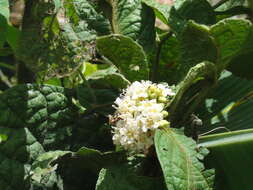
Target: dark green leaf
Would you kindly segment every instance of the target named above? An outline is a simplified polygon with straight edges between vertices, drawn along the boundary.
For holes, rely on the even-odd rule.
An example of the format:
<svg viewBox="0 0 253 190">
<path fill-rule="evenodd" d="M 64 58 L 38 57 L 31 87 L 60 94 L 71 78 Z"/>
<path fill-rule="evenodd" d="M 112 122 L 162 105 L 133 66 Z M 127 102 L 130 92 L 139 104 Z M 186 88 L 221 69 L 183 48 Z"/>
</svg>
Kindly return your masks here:
<svg viewBox="0 0 253 190">
<path fill-rule="evenodd" d="M 88 111 L 95 110 L 100 113 L 107 115 L 108 114 L 112 114 L 112 113 L 114 110 L 112 106 L 113 102 L 116 100 L 118 93 L 117 91 L 110 89 L 92 89 L 86 86 L 82 85 L 79 85 L 77 89 L 77 96 L 79 101 L 81 105 L 85 107 Z"/>
<path fill-rule="evenodd" d="M 204 25 L 200 25 L 192 21 L 189 21 L 186 25 L 182 32 L 178 37 L 179 41 L 179 56 L 178 73 L 182 73 L 183 77 L 188 72 L 190 68 L 203 61 L 209 61 L 215 63 L 217 62 L 218 55 L 218 51 L 212 38 L 209 33 L 209 29 L 205 26 Z"/>
<path fill-rule="evenodd" d="M 7 30 L 6 39 L 10 46 L 11 46 L 12 50 L 16 51 L 17 49 L 18 41 L 20 37 L 21 32 L 16 28 L 12 26 L 8 25 Z"/>
<path fill-rule="evenodd" d="M 164 5 L 158 2 L 159 1 L 151 0 L 142 0 L 142 2 L 151 7 L 154 11 L 156 15 L 156 17 L 160 19 L 163 23 L 168 24 L 168 19 L 171 6 L 167 5 Z"/>
<path fill-rule="evenodd" d="M 149 70 L 146 56 L 141 46 L 139 45 L 130 38 L 122 35 L 109 35 L 111 36 L 106 36 L 98 38 L 97 41 L 97 47 L 100 53 L 102 54 L 112 61 L 113 63 L 125 77 L 131 81 L 140 80 L 147 80 L 149 75 Z"/>
<path fill-rule="evenodd" d="M 122 166 L 109 167 L 108 169 L 104 169 L 104 168 L 100 171 L 98 180 L 96 186 L 96 190 L 150 190 L 157 189 L 161 190 L 165 189 L 162 184 L 160 179 L 151 178 L 151 177 L 138 176 L 131 171 L 127 166 L 121 165 Z"/>
<path fill-rule="evenodd" d="M 113 67 L 110 67 L 106 69 L 102 69 L 98 70 L 87 77 L 88 80 L 90 80 L 90 82 L 95 82 L 96 84 L 97 85 L 106 86 L 118 89 L 122 89 L 127 87 L 130 83 L 124 76 L 117 72 L 117 68 Z"/>
<path fill-rule="evenodd" d="M 142 45 L 145 51 L 149 51 L 153 49 L 155 44 L 155 32 L 154 28 L 155 18 L 152 9 L 141 3 L 141 0 L 127 0 L 123 1 L 113 0 L 108 0 L 112 8 L 111 23 L 113 33 L 118 34 L 122 34 L 126 36 L 130 37 L 135 40 Z"/>
<path fill-rule="evenodd" d="M 110 33 L 111 32 L 111 28 L 109 20 L 105 18 L 103 11 L 100 8 L 102 1 L 98 2 L 94 1 L 82 0 L 73 0 L 73 1 L 77 14 L 81 20 L 85 21 L 88 25 L 88 27 L 89 29 L 94 31 L 97 32 L 98 35 L 105 35 Z"/>
<path fill-rule="evenodd" d="M 175 129 L 169 128 L 165 130 L 157 130 L 155 134 L 155 145 L 158 158 L 162 168 L 166 184 L 168 189 L 173 190 L 191 190 L 195 189 L 202 190 L 212 190 L 213 183 L 212 182 L 214 177 L 213 170 L 204 171 L 204 166 L 199 160 L 203 159 L 207 152 L 206 151 L 202 151 L 198 153 L 196 149 L 197 145 L 192 139 L 185 136 L 182 131 Z"/>
<path fill-rule="evenodd" d="M 128 0 L 125 1 L 109 0 L 107 5 L 104 1 L 97 1 L 99 2 L 92 1 L 88 1 L 76 0 L 74 1 L 77 12 L 81 19 L 88 23 L 88 28 L 96 31 L 99 36 L 108 34 L 112 33 L 117 34 L 121 34 L 129 37 L 136 41 L 144 47 L 145 51 L 149 51 L 152 50 L 155 43 L 155 37 L 154 24 L 155 18 L 153 13 L 151 9 L 145 5 L 141 4 L 141 0 L 136 0 L 132 1 Z"/>
<path fill-rule="evenodd" d="M 28 189 L 31 185 L 29 177 L 30 173 L 31 164 L 40 154 L 44 152 L 44 150 L 42 146 L 37 140 L 29 131 L 27 128 L 13 129 L 12 128 L 0 127 L 0 134 L 3 134 L 9 137 L 6 141 L 0 143 L 0 187 L 3 189 L 8 189 L 12 190 L 17 189 L 24 190 Z"/>
<path fill-rule="evenodd" d="M 8 25 L 7 20 L 0 12 L 0 50 L 2 49 L 4 44 L 6 40 L 7 30 Z M 1 10 L 1 5 L 0 8 Z"/>
<path fill-rule="evenodd" d="M 205 136 L 200 138 L 199 147 L 205 147 L 210 150 L 210 154 L 206 158 L 206 164 L 210 167 L 215 167 L 216 171 L 216 189 L 219 190 L 229 189 L 230 190 L 237 190 L 242 188 L 242 186 L 244 190 L 251 190 L 253 185 L 251 175 L 252 171 L 251 169 L 253 166 L 252 160 L 253 148 L 252 150 L 253 142 L 253 130 L 252 129 L 248 130 L 244 130 L 232 132 L 223 133 L 214 135 Z"/>
<path fill-rule="evenodd" d="M 228 72 L 224 72 L 221 77 L 216 87 L 212 91 L 209 95 L 204 104 L 205 110 L 199 110 L 198 112 L 204 124 L 202 125 L 204 126 L 201 130 L 202 132 L 206 132 L 216 128 L 223 127 L 223 129 L 218 130 L 215 132 L 225 131 L 224 126 L 228 130 L 232 130 L 245 129 L 252 128 L 253 117 L 252 113 L 253 101 L 252 103 L 253 82 L 235 76 Z"/>
<path fill-rule="evenodd" d="M 56 172 L 57 168 L 57 164 L 53 162 L 59 158 L 67 154 L 68 154 L 72 153 L 68 151 L 52 151 L 44 153 L 43 153 L 39 155 L 35 161 L 33 163 L 31 167 L 32 172 L 31 179 L 32 183 L 38 185 L 36 186 L 45 187 L 53 187 L 56 183 L 59 190 L 63 189 L 63 185 L 61 180 L 59 176 L 57 176 Z"/>
<path fill-rule="evenodd" d="M 215 23 L 215 17 L 213 9 L 207 0 L 192 0 L 190 1 L 186 0 L 182 0 L 180 1 L 175 1 L 174 5 L 171 9 L 169 17 L 169 23 L 172 28 L 175 32 L 180 33 L 184 27 L 184 26 L 187 22 L 187 20 L 193 20 L 198 23 L 201 24 L 206 24 L 206 25 Z"/>
<path fill-rule="evenodd" d="M 253 47 L 252 49 L 253 37 L 253 28 L 252 24 L 248 21 L 241 19 L 227 19 L 222 21 L 211 27 L 210 32 L 214 38 L 216 44 L 219 49 L 220 55 L 219 65 L 218 66 L 220 70 L 227 67 L 230 71 L 239 76 L 246 78 L 252 78 L 252 73 L 250 68 L 252 67 Z"/>
<path fill-rule="evenodd" d="M 5 127 L 16 128 L 28 127 L 34 135 L 45 147 L 49 147 L 56 146 L 53 148 L 64 146 L 61 142 L 64 141 L 65 137 L 69 137 L 69 126 L 73 123 L 72 118 L 75 113 L 74 108 L 71 101 L 67 97 L 68 92 L 63 88 L 59 87 L 46 85 L 44 86 L 28 84 L 26 85 L 20 85 L 12 88 L 6 91 L 0 95 L 0 125 Z"/>
</svg>

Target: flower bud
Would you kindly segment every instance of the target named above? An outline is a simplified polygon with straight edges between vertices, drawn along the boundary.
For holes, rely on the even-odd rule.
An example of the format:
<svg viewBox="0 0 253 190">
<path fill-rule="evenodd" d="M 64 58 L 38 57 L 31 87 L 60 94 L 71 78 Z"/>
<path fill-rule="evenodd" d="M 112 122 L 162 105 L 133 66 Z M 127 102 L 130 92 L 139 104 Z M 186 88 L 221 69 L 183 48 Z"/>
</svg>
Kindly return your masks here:
<svg viewBox="0 0 253 190">
<path fill-rule="evenodd" d="M 161 120 L 159 123 L 159 127 L 166 127 L 170 126 L 170 123 L 166 120 Z"/>
<path fill-rule="evenodd" d="M 166 111 L 162 111 L 163 117 L 164 118 L 165 118 L 170 114 Z"/>
<path fill-rule="evenodd" d="M 161 103 L 167 103 L 168 102 L 167 98 L 163 97 L 158 97 L 158 102 Z"/>
</svg>

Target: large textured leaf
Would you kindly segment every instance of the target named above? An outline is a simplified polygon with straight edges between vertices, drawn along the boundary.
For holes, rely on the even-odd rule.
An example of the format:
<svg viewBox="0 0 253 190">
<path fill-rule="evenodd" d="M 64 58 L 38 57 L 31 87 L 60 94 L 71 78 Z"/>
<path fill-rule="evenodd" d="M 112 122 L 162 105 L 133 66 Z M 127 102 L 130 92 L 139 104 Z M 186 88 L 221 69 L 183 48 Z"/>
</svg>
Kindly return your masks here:
<svg viewBox="0 0 253 190">
<path fill-rule="evenodd" d="M 247 78 L 252 78 L 252 74 L 250 71 L 252 66 L 252 62 L 251 62 L 253 55 L 252 42 L 253 44 L 253 29 L 252 24 L 244 19 L 225 19 L 210 28 L 210 32 L 214 39 L 219 49 L 220 55 L 220 62 L 219 66 L 221 70 L 229 65 L 228 69 L 235 74 Z"/>
<path fill-rule="evenodd" d="M 209 33 L 209 29 L 205 26 L 204 25 L 200 25 L 192 21 L 189 21 L 185 26 L 181 33 L 178 37 L 179 41 L 179 49 L 180 47 L 179 54 L 180 54 L 178 68 L 178 72 L 183 73 L 184 76 L 187 72 L 188 72 L 190 68 L 203 61 L 209 61 L 215 63 L 217 62 L 218 54 L 218 50 L 212 38 Z"/>
<path fill-rule="evenodd" d="M 122 165 L 120 166 L 115 167 L 110 167 L 106 169 L 104 168 L 100 171 L 98 180 L 96 186 L 96 190 L 150 190 L 157 189 L 159 186 L 159 190 L 161 190 L 165 189 L 159 178 L 157 179 L 149 177 L 139 176 L 138 176 L 131 171 L 127 166 Z"/>
<path fill-rule="evenodd" d="M 191 68 L 187 74 L 182 82 L 178 85 L 178 89 L 175 96 L 172 100 L 169 107 L 170 117 L 171 122 L 172 126 L 179 127 L 184 125 L 189 118 L 190 114 L 192 114 L 208 94 L 211 88 L 216 84 L 217 78 L 216 68 L 214 64 L 210 62 L 202 62 Z"/>
<path fill-rule="evenodd" d="M 122 34 L 130 37 L 137 41 L 138 43 L 142 44 L 145 50 L 148 50 L 153 48 L 155 40 L 155 36 L 154 25 L 155 18 L 153 13 L 151 9 L 141 3 L 141 0 L 130 0 L 132 1 L 126 0 L 109 0 L 110 4 L 112 8 L 112 17 L 111 19 L 112 31 L 117 34 Z"/>
<path fill-rule="evenodd" d="M 94 34 L 95 33 L 87 29 L 87 23 L 79 22 L 73 24 L 72 18 L 67 17 L 70 11 L 68 8 L 61 12 L 59 17 L 55 15 L 54 10 L 55 7 L 53 1 L 38 0 L 40 1 L 33 1 L 29 2 L 29 6 L 26 7 L 23 19 L 23 27 L 16 50 L 16 56 L 25 63 L 32 70 L 37 73 L 40 73 L 41 78 L 48 78 L 69 76 L 71 74 L 85 61 L 90 59 L 91 52 L 87 52 L 87 47 L 91 48 L 90 41 L 95 38 Z M 72 14 L 73 18 L 75 15 L 73 12 Z M 52 15 L 48 15 L 49 11 Z"/>
<path fill-rule="evenodd" d="M 17 128 L 28 127 L 31 132 L 35 135 L 39 142 L 46 146 L 50 147 L 55 146 L 54 148 L 62 146 L 61 141 L 63 141 L 65 137 L 69 136 L 69 129 L 68 129 L 73 122 L 71 118 L 75 113 L 71 101 L 67 97 L 68 92 L 64 88 L 53 86 L 48 86 L 27 84 L 25 85 L 20 85 L 12 88 L 6 91 L 0 95 L 0 125 L 6 127 L 12 128 L 14 131 Z"/>
<path fill-rule="evenodd" d="M 105 35 L 110 33 L 111 32 L 111 28 L 109 20 L 105 18 L 105 17 L 102 10 L 101 10 L 99 6 L 101 6 L 101 2 L 92 1 L 86 0 L 73 0 L 74 5 L 77 12 L 77 15 L 88 24 L 90 30 L 94 30 L 99 35 Z"/>
<path fill-rule="evenodd" d="M 197 145 L 192 139 L 185 136 L 182 131 L 175 129 L 169 128 L 165 130 L 157 130 L 155 134 L 155 144 L 157 155 L 161 165 L 163 172 L 166 184 L 168 189 L 173 190 L 191 190 L 195 189 L 202 190 L 211 190 L 213 185 L 214 171 L 210 170 L 204 171 L 204 165 L 200 162 L 206 154 L 206 150 L 199 153 L 196 150 Z"/>
<path fill-rule="evenodd" d="M 230 130 L 247 129 L 253 127 L 252 123 L 253 123 L 252 111 L 253 105 L 252 98 L 253 86 L 253 82 L 237 77 L 226 71 L 222 75 L 222 76 L 219 80 L 217 85 L 209 95 L 205 102 L 204 110 L 197 110 L 204 124 L 200 131 L 205 132 L 218 127 L 224 127 Z M 218 129 L 216 132 L 220 132 Z"/>
<path fill-rule="evenodd" d="M 214 24 L 215 22 L 215 17 L 214 12 L 211 6 L 208 1 L 204 0 L 192 0 L 190 1 L 186 0 L 183 0 L 179 1 L 175 1 L 174 6 L 171 8 L 169 18 L 169 23 L 172 28 L 175 32 L 180 33 L 184 27 L 185 23 L 186 25 L 187 20 L 193 20 L 198 23 L 201 24 Z"/>
<path fill-rule="evenodd" d="M 32 172 L 31 173 L 31 179 L 32 183 L 37 185 L 39 186 L 43 186 L 40 184 L 48 184 L 48 186 L 52 186 L 53 187 L 56 183 L 57 185 L 57 187 L 61 190 L 63 189 L 63 184 L 59 176 L 57 176 L 56 172 L 58 165 L 55 163 L 53 163 L 54 161 L 63 156 L 71 153 L 68 151 L 49 151 L 51 152 L 46 152 L 39 155 L 33 163 L 31 167 Z"/>
<path fill-rule="evenodd" d="M 51 149 L 68 148 L 69 145 L 65 144 L 66 140 L 71 134 L 71 126 L 73 123 L 73 117 L 76 113 L 71 101 L 67 98 L 68 93 L 64 88 L 46 85 L 37 85 L 27 84 L 17 86 L 5 91 L 0 96 L 0 134 L 7 137 L 0 144 L 0 185 L 1 189 L 15 189 L 26 190 L 31 188 L 31 186 L 51 189 L 55 189 L 57 183 L 59 185 L 60 179 L 56 176 L 55 171 L 42 170 L 31 166 L 34 161 L 46 150 Z"/>
<path fill-rule="evenodd" d="M 85 0 L 86 1 L 78 0 L 74 0 L 75 7 L 80 18 L 87 22 L 90 28 L 98 32 L 98 35 L 103 35 L 112 33 L 117 34 L 122 34 L 132 38 L 134 40 L 143 45 L 144 49 L 148 51 L 152 49 L 154 45 L 155 41 L 155 37 L 154 24 L 155 18 L 153 13 L 151 9 L 141 3 L 141 0 L 132 0 L 134 1 L 126 0 L 109 0 L 107 5 L 103 0 L 98 2 Z"/>
<path fill-rule="evenodd" d="M 42 146 L 35 137 L 31 134 L 27 128 L 11 129 L 13 128 L 0 127 L 0 133 L 8 136 L 8 139 L 0 144 L 0 188 L 4 190 L 12 190 L 16 189 L 25 190 L 29 189 L 33 183 L 31 179 L 30 180 L 30 175 L 33 173 L 31 169 L 31 163 L 42 153 L 44 153 L 44 150 Z M 39 186 L 51 189 L 54 185 L 53 181 L 46 181 L 41 182 Z M 51 172 L 47 177 L 57 179 L 52 176 L 56 174 Z"/>
<path fill-rule="evenodd" d="M 140 80 L 147 80 L 149 75 L 149 70 L 146 56 L 141 46 L 139 45 L 130 38 L 122 35 L 109 35 L 111 36 L 106 36 L 98 38 L 97 41 L 97 47 L 100 53 L 102 54 L 112 61 L 113 63 L 125 77 L 131 81 Z"/>
<path fill-rule="evenodd" d="M 200 138 L 199 147 L 205 147 L 210 150 L 210 154 L 206 158 L 206 164 L 210 167 L 215 167 L 216 171 L 216 188 L 214 189 L 221 190 L 227 189 L 232 190 L 237 190 L 243 188 L 243 190 L 251 190 L 253 185 L 252 178 L 252 169 L 253 165 L 252 161 L 253 153 L 253 130 L 252 129 L 248 130 L 244 130 L 232 132 L 222 133 L 221 134 L 205 136 Z"/>
<path fill-rule="evenodd" d="M 158 18 L 166 24 L 168 24 L 168 17 L 171 6 L 167 5 L 164 5 L 158 2 L 159 1 L 151 0 L 142 0 L 142 2 L 143 2 L 147 5 L 151 7 L 154 11 L 157 18 Z"/>
<path fill-rule="evenodd" d="M 179 64 L 180 64 L 179 60 L 179 56 L 181 52 L 180 50 L 179 41 L 175 36 L 171 36 L 168 40 L 166 40 L 162 46 L 160 55 L 160 59 L 158 71 L 159 75 L 157 75 L 158 81 L 165 81 L 169 84 L 171 85 L 179 83 L 184 76 L 185 73 L 184 72 L 180 72 L 180 68 Z M 176 75 L 174 74 L 177 73 Z"/>
</svg>

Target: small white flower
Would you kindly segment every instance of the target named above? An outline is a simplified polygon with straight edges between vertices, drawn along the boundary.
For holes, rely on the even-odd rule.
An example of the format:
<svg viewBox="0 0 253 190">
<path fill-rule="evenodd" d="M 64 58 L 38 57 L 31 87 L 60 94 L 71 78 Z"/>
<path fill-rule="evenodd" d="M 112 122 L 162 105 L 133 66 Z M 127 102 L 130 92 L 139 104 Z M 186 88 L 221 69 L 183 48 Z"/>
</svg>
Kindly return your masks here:
<svg viewBox="0 0 253 190">
<path fill-rule="evenodd" d="M 149 147 L 153 145 L 154 132 L 158 127 L 168 125 L 168 122 L 164 118 L 168 116 L 168 112 L 164 111 L 166 103 L 168 103 L 170 97 L 175 95 L 172 89 L 166 84 L 156 84 L 149 81 L 142 81 L 140 82 L 136 81 L 131 84 L 128 88 L 124 90 L 120 97 L 117 98 L 114 106 L 116 110 L 115 115 L 111 118 L 116 118 L 112 128 L 113 138 L 114 144 L 122 146 L 126 150 L 138 152 L 143 152 L 148 151 Z"/>
</svg>

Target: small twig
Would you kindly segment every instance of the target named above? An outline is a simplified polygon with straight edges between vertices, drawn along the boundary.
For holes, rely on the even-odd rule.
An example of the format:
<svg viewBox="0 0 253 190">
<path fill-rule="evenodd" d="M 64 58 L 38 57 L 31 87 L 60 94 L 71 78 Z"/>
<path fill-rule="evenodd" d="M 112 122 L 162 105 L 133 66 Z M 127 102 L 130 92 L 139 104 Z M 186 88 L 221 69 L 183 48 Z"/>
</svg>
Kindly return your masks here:
<svg viewBox="0 0 253 190">
<path fill-rule="evenodd" d="M 89 83 L 85 77 L 80 70 L 78 70 L 79 74 L 87 87 L 89 90 L 90 94 L 92 97 L 94 103 L 96 104 L 97 103 L 97 99 L 95 94 Z"/>
<path fill-rule="evenodd" d="M 157 50 L 155 61 L 153 65 L 153 69 L 151 79 L 152 81 L 156 81 L 156 75 L 158 71 L 159 67 L 160 57 L 162 47 L 165 42 L 172 36 L 172 32 L 168 32 L 163 38 L 158 45 Z"/>
<path fill-rule="evenodd" d="M 215 128 L 211 130 L 201 134 L 198 136 L 203 136 L 211 133 L 221 129 L 224 129 L 228 132 L 232 132 L 230 130 L 225 127 L 218 127 L 216 128 Z"/>
<path fill-rule="evenodd" d="M 213 9 L 215 9 L 219 7 L 223 4 L 227 2 L 229 0 L 222 0 L 220 1 L 213 6 Z"/>
</svg>

